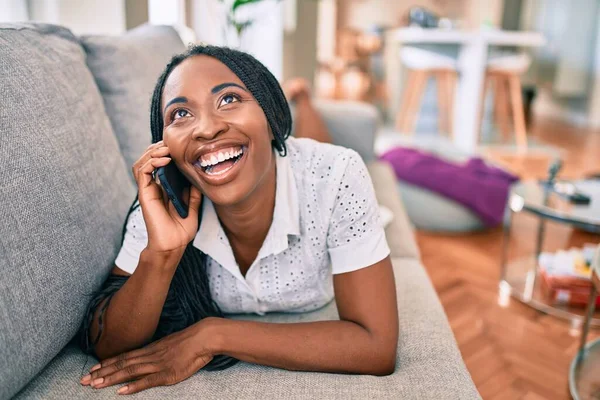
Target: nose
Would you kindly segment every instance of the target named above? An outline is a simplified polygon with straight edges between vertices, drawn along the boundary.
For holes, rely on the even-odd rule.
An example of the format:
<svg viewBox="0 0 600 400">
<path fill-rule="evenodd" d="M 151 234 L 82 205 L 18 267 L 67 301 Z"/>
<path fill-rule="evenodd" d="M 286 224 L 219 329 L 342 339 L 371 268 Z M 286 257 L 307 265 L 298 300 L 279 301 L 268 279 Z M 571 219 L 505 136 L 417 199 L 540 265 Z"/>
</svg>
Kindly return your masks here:
<svg viewBox="0 0 600 400">
<path fill-rule="evenodd" d="M 210 140 L 225 132 L 229 129 L 229 125 L 223 120 L 217 116 L 211 113 L 207 113 L 201 117 L 197 125 L 192 134 L 192 139 L 195 140 L 201 139 L 206 140 Z"/>
</svg>

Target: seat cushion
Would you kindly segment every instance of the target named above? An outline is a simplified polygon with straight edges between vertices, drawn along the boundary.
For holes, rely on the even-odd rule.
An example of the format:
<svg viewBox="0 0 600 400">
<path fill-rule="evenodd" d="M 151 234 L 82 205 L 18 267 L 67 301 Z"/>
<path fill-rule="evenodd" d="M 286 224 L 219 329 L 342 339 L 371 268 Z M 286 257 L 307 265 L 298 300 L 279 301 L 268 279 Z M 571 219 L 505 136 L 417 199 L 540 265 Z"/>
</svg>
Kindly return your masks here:
<svg viewBox="0 0 600 400">
<path fill-rule="evenodd" d="M 396 370 L 392 375 L 381 377 L 361 375 L 332 374 L 308 372 L 295 372 L 241 362 L 226 370 L 218 372 L 201 371 L 189 379 L 173 386 L 150 389 L 136 396 L 145 399 L 195 399 L 204 397 L 226 399 L 420 399 L 477 399 L 479 396 L 462 360 L 442 308 L 422 266 L 415 259 L 393 259 L 400 316 L 400 330 Z M 95 359 L 87 357 L 74 346 L 69 346 L 34 380 L 18 395 L 15 399 L 62 399 L 67 398 L 88 399 L 102 399 L 117 398 L 115 387 L 96 390 L 81 386 L 79 382 L 82 373 L 96 363 Z M 262 317 L 255 315 L 235 315 L 230 318 L 282 323 L 292 323 L 340 319 L 334 301 L 314 312 L 298 314 L 272 313 Z"/>
<path fill-rule="evenodd" d="M 85 54 L 78 41 L 67 29 L 50 25 L 0 24 L 0 156 L 2 163 L 0 178 L 0 334 L 0 398 L 8 398 L 19 390 L 63 348 L 77 331 L 85 310 L 87 297 L 105 279 L 119 248 L 123 221 L 135 194 L 100 95 L 85 62 Z"/>
<path fill-rule="evenodd" d="M 105 107 L 129 170 L 133 164 L 151 143 L 149 112 L 152 94 L 158 78 L 173 55 L 183 52 L 186 48 L 173 27 L 161 26 L 143 25 L 120 36 L 85 36 L 80 39 L 87 54 L 87 64 L 93 75 L 104 100 Z"/>
</svg>

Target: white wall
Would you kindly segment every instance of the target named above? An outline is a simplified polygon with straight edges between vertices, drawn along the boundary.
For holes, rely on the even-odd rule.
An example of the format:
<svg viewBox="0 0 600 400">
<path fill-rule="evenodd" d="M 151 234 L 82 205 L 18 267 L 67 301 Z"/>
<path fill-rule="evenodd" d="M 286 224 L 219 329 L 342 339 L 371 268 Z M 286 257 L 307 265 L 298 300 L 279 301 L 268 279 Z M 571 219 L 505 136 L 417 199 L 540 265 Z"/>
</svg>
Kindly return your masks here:
<svg viewBox="0 0 600 400">
<path fill-rule="evenodd" d="M 593 82 L 591 86 L 591 90 L 588 109 L 589 119 L 589 124 L 593 127 L 600 127 L 600 24 L 597 24 L 596 29 L 594 53 L 594 66 L 592 72 L 592 76 Z M 600 9 L 599 9 L 596 16 L 596 21 L 600 21 Z"/>
<path fill-rule="evenodd" d="M 0 22 L 20 22 L 28 20 L 28 9 L 26 0 L 0 0 Z"/>
<path fill-rule="evenodd" d="M 155 25 L 185 25 L 186 16 L 185 13 L 185 4 L 184 0 L 148 0 L 148 6 L 149 22 Z"/>
<path fill-rule="evenodd" d="M 251 18 L 256 22 L 244 32 L 241 42 L 237 44 L 233 30 L 227 28 L 225 7 L 217 0 L 191 0 L 191 27 L 195 32 L 198 40 L 209 44 L 220 45 L 225 45 L 238 48 L 251 54 L 263 63 L 273 73 L 275 77 L 281 80 L 283 76 L 283 31 L 284 11 L 283 4 L 274 0 L 265 0 L 259 3 L 241 7 L 237 10 L 239 19 Z"/>
<path fill-rule="evenodd" d="M 126 29 L 124 0 L 30 0 L 30 19 L 36 21 L 62 25 L 67 27 L 73 31 L 76 35 L 89 34 L 116 35 L 122 34 Z"/>
</svg>

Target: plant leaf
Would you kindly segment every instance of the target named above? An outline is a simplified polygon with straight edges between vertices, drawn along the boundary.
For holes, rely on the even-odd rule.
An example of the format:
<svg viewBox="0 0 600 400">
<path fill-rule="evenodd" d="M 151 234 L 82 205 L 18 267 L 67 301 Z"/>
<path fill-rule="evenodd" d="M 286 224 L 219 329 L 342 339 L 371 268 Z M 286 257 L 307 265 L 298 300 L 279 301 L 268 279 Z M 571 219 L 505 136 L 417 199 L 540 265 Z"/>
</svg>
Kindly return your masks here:
<svg viewBox="0 0 600 400">
<path fill-rule="evenodd" d="M 263 0 L 235 0 L 232 6 L 232 12 L 235 12 L 238 7 L 249 4 L 256 3 L 261 1 Z"/>
</svg>

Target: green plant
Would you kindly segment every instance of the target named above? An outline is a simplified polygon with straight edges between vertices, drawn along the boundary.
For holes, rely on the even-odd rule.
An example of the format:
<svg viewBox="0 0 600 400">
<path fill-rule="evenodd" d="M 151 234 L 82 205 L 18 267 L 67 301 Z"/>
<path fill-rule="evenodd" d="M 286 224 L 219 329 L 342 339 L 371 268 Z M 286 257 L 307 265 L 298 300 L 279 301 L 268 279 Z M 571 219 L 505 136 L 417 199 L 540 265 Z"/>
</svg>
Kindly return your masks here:
<svg viewBox="0 0 600 400">
<path fill-rule="evenodd" d="M 244 21 L 240 21 L 236 19 L 236 10 L 243 6 L 258 3 L 264 0 L 234 0 L 230 7 L 228 11 L 227 20 L 228 24 L 234 27 L 237 33 L 238 37 L 240 37 L 244 30 L 253 24 L 254 20 L 250 19 Z M 223 0 L 218 0 L 222 3 L 229 3 L 229 1 Z M 282 0 L 276 0 L 278 2 Z"/>
</svg>

